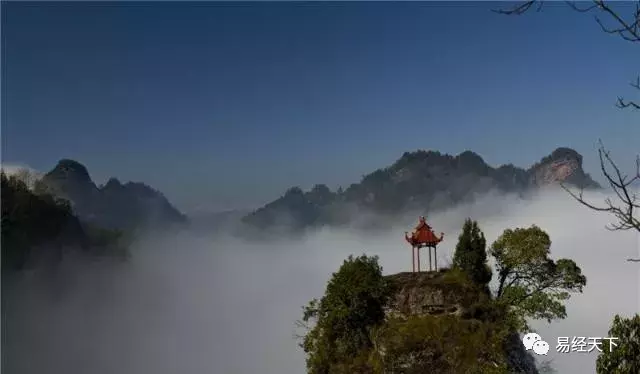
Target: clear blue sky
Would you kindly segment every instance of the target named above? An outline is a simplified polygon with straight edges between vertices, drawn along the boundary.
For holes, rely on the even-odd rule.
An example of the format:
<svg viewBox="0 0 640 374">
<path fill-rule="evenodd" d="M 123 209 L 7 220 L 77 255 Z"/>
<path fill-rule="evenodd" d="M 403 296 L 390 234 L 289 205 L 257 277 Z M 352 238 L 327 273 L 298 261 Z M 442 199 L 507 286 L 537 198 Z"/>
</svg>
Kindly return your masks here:
<svg viewBox="0 0 640 374">
<path fill-rule="evenodd" d="M 2 3 L 2 163 L 23 163 L 41 171 L 51 169 L 60 158 L 73 158 L 85 164 L 98 185 L 109 177 L 146 182 L 162 191 L 184 211 L 255 206 L 277 197 L 293 184 L 306 188 L 316 183 L 348 185 L 374 169 L 389 165 L 405 151 L 431 149 L 456 154 L 470 148 L 491 164 L 512 163 L 526 167 L 559 146 L 572 146 L 584 155 L 587 169 L 597 176 L 595 142 L 601 137 L 619 158 L 630 160 L 639 150 L 638 113 L 620 111 L 613 106 L 617 95 L 636 95 L 628 84 L 639 72 L 640 52 L 637 46 L 601 32 L 591 15 L 574 13 L 562 6 L 548 6 L 543 12 L 509 17 L 490 12 L 499 4 L 481 3 L 137 3 L 114 3 Z"/>
</svg>

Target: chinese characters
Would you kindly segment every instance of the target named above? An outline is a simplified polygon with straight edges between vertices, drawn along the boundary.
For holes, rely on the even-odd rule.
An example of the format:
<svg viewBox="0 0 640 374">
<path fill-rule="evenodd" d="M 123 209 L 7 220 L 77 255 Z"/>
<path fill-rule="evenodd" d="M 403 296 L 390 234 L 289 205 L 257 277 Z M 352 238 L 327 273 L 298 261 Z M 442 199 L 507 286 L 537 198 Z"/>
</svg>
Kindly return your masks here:
<svg viewBox="0 0 640 374">
<path fill-rule="evenodd" d="M 558 337 L 556 349 L 558 353 L 568 353 L 572 352 L 585 353 L 589 353 L 596 350 L 602 353 L 604 349 L 608 349 L 611 352 L 617 345 L 616 340 L 619 338 L 611 337 L 583 337 L 576 336 L 572 337 Z"/>
</svg>

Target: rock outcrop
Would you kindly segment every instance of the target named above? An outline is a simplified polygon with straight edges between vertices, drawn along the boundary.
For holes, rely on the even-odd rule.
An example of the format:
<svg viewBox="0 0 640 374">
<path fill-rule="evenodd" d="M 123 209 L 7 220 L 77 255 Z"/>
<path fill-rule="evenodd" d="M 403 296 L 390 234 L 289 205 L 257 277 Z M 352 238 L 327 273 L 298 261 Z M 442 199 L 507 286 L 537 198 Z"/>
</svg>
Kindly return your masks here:
<svg viewBox="0 0 640 374">
<path fill-rule="evenodd" d="M 447 314 L 461 316 L 475 303 L 479 301 L 479 296 L 476 290 L 467 286 L 462 282 L 446 277 L 446 270 L 438 272 L 425 272 L 417 273 L 405 272 L 387 276 L 388 281 L 392 284 L 394 295 L 386 313 L 395 316 L 424 315 L 440 315 Z"/>
<path fill-rule="evenodd" d="M 583 188 L 598 188 L 600 187 L 589 175 L 585 173 L 582 166 L 583 162 L 582 156 L 574 150 L 569 148 L 558 148 L 549 155 L 533 166 L 529 170 L 531 184 L 538 187 L 558 183 L 565 183 Z"/>
<path fill-rule="evenodd" d="M 490 296 L 471 285 L 456 273 L 445 269 L 438 272 L 403 273 L 386 276 L 394 291 L 386 312 L 387 318 L 399 321 L 390 326 L 391 333 L 383 329 L 376 344 L 378 352 L 385 360 L 395 360 L 390 366 L 401 372 L 450 372 L 457 370 L 449 363 L 440 357 L 443 352 L 470 348 L 467 344 L 483 348 L 482 339 L 497 335 L 496 330 L 502 329 L 500 317 L 487 316 L 487 311 L 482 311 L 483 306 L 490 300 Z M 508 332 L 501 335 L 498 352 L 488 350 L 477 352 L 478 365 L 499 366 L 499 363 L 504 363 L 509 373 L 538 374 L 533 356 L 525 350 L 517 332 Z M 402 336 L 407 342 L 398 343 L 397 336 Z M 471 356 L 477 353 L 469 352 Z M 393 358 L 387 357 L 393 354 Z"/>
</svg>

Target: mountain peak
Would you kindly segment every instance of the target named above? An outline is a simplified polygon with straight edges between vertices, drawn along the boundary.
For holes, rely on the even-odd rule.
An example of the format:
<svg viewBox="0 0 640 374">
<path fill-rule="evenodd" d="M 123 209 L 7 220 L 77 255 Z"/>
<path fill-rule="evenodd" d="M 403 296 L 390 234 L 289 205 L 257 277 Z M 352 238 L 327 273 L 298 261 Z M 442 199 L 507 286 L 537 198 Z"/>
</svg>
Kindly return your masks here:
<svg viewBox="0 0 640 374">
<path fill-rule="evenodd" d="M 558 147 L 552 152 L 547 156 L 541 159 L 539 163 L 541 164 L 544 163 L 561 161 L 568 160 L 572 160 L 577 162 L 582 166 L 582 155 L 575 150 L 571 148 L 565 147 Z"/>
<path fill-rule="evenodd" d="M 528 169 L 508 164 L 497 167 L 489 166 L 480 155 L 472 151 L 467 150 L 455 156 L 432 150 L 421 150 L 403 153 L 399 159 L 389 166 L 378 169 L 362 177 L 361 182 L 351 184 L 346 190 L 333 193 L 326 186 L 318 185 L 308 192 L 304 192 L 298 187 L 291 188 L 283 196 L 246 216 L 244 222 L 261 228 L 274 227 L 275 217 L 292 217 L 298 227 L 307 227 L 346 223 L 359 219 L 356 212 L 364 209 L 386 216 L 397 214 L 411 210 L 434 211 L 447 208 L 459 203 L 472 201 L 477 196 L 495 190 L 507 193 L 520 193 L 558 182 L 586 188 L 596 188 L 600 186 L 582 169 L 582 156 L 572 148 L 559 147 Z"/>
<path fill-rule="evenodd" d="M 566 183 L 585 188 L 595 188 L 599 187 L 598 183 L 593 180 L 589 175 L 585 173 L 582 166 L 583 158 L 578 152 L 571 148 L 565 147 L 560 147 L 555 149 L 552 153 L 544 157 L 529 169 L 533 183 L 538 186 L 547 185 L 557 183 Z"/>
<path fill-rule="evenodd" d="M 86 167 L 77 161 L 69 159 L 61 159 L 51 171 L 44 176 L 43 181 L 54 195 L 70 201 L 74 211 L 80 219 L 110 228 L 125 229 L 185 222 L 186 218 L 176 208 L 171 205 L 164 195 L 143 183 L 133 182 L 121 183 L 117 178 L 110 178 L 107 183 L 99 188 L 93 183 Z"/>
<path fill-rule="evenodd" d="M 112 176 L 102 188 L 102 190 L 106 190 L 117 189 L 123 187 L 123 186 L 120 181 L 116 178 Z"/>
<path fill-rule="evenodd" d="M 479 171 L 488 168 L 488 166 L 482 157 L 476 153 L 468 150 L 459 154 L 456 158 L 458 163 L 458 167 L 464 168 L 465 170 L 472 171 Z"/>
<path fill-rule="evenodd" d="M 480 160 L 484 162 L 483 158 L 478 154 L 474 152 L 469 150 L 465 150 L 465 151 L 461 153 L 456 157 L 461 158 L 471 159 Z"/>
<path fill-rule="evenodd" d="M 73 180 L 79 182 L 92 182 L 91 178 L 87 169 L 84 165 L 77 161 L 70 159 L 61 159 L 54 168 L 46 176 L 51 177 L 57 179 L 68 179 Z"/>
</svg>

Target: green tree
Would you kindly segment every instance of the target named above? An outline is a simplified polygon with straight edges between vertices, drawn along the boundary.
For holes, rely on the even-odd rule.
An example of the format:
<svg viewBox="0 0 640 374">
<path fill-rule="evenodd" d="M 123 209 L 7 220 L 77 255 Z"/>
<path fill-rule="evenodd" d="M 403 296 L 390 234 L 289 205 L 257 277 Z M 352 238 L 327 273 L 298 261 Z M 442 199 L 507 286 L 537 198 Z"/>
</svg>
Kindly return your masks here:
<svg viewBox="0 0 640 374">
<path fill-rule="evenodd" d="M 624 318 L 618 315 L 615 316 L 611 327 L 608 333 L 608 337 L 618 339 L 612 342 L 618 346 L 609 346 L 608 341 L 605 341 L 602 348 L 603 352 L 598 356 L 596 369 L 598 374 L 635 374 L 640 373 L 640 315 L 636 314 L 633 318 Z"/>
<path fill-rule="evenodd" d="M 608 213 L 614 217 L 615 221 L 607 227 L 612 230 L 634 230 L 640 233 L 640 218 L 637 214 L 640 210 L 640 202 L 637 195 L 634 191 L 640 181 L 640 156 L 636 158 L 636 168 L 630 173 L 623 173 L 609 152 L 601 143 L 598 150 L 601 170 L 607 181 L 611 190 L 615 193 L 614 197 L 605 199 L 604 204 L 598 204 L 586 201 L 581 190 L 575 193 L 564 187 L 578 202 L 595 211 Z M 632 2 L 612 2 L 600 0 L 592 0 L 588 3 L 565 2 L 572 8 L 581 13 L 592 13 L 597 24 L 605 33 L 613 35 L 631 43 L 636 46 L 640 46 L 640 2 L 636 0 Z M 612 329 L 616 327 L 628 332 L 635 331 L 630 339 L 620 342 L 615 352 L 601 355 L 598 359 L 598 365 L 597 369 L 599 373 L 636 373 L 640 372 L 637 362 L 640 352 L 638 345 L 640 335 L 636 316 L 633 320 L 614 319 Z M 500 10 L 499 13 L 520 15 L 534 8 L 540 9 L 544 1 L 540 0 L 526 0 L 510 10 Z M 616 104 L 617 108 L 640 110 L 640 102 L 618 97 Z M 636 90 L 640 90 L 640 76 L 636 78 L 630 85 Z M 627 366 L 634 358 L 636 363 L 635 370 L 627 371 Z M 630 258 L 626 261 L 640 262 L 640 258 Z M 631 352 L 628 357 L 624 352 Z"/>
<path fill-rule="evenodd" d="M 379 373 L 403 373 L 407 374 L 436 373 L 500 374 L 509 373 L 507 359 L 503 346 L 507 332 L 505 325 L 472 319 L 461 319 L 452 315 L 434 316 L 427 315 L 423 316 L 410 316 L 406 318 L 392 318 L 375 332 L 375 348 L 373 358 Z"/>
<path fill-rule="evenodd" d="M 364 255 L 357 257 L 349 256 L 329 281 L 324 295 L 320 300 L 314 299 L 305 307 L 302 320 L 306 323 L 315 322 L 313 326 L 304 337 L 302 346 L 307 355 L 307 365 L 309 373 L 352 372 L 356 361 L 366 361 L 366 354 L 372 347 L 370 331 L 384 322 L 385 316 L 384 308 L 391 293 L 390 287 L 382 274 L 382 269 L 378 262 L 377 256 L 370 257 Z M 359 373 L 364 369 L 358 369 Z"/>
<path fill-rule="evenodd" d="M 3 171 L 0 176 L 2 195 L 1 193 L 2 220 L 2 267 L 5 271 L 23 268 L 33 255 L 34 248 L 45 243 L 53 244 L 58 243 L 65 233 L 80 231 L 79 223 L 72 213 L 69 204 L 62 200 L 57 200 L 50 195 L 35 195 L 19 176 L 8 176 Z M 51 245 L 46 250 L 60 250 L 59 246 Z"/>
<path fill-rule="evenodd" d="M 610 224 L 608 228 L 612 230 L 634 230 L 640 233 L 640 218 L 637 214 L 640 210 L 640 202 L 637 195 L 634 191 L 640 181 L 640 156 L 636 158 L 636 168 L 630 174 L 622 172 L 606 148 L 601 143 L 598 150 L 601 170 L 615 196 L 605 200 L 603 204 L 597 204 L 586 201 L 581 190 L 577 192 L 573 192 L 565 188 L 577 201 L 595 211 L 610 213 L 615 219 L 614 223 Z M 593 13 L 596 23 L 606 33 L 619 37 L 635 46 L 640 46 L 640 1 L 615 3 L 601 0 L 591 0 L 591 4 L 567 2 L 570 7 L 581 13 Z M 616 350 L 610 353 L 604 353 L 598 359 L 597 372 L 602 373 L 640 373 L 640 367 L 638 363 L 640 352 L 638 345 L 640 338 L 638 315 L 629 321 L 616 317 L 613 322 L 612 330 L 617 328 L 624 332 L 629 334 L 630 338 L 620 342 Z M 540 8 L 544 2 L 540 0 L 528 0 L 509 10 L 499 11 L 505 14 L 522 14 L 532 8 Z M 616 106 L 622 109 L 640 109 L 640 102 L 617 97 Z M 636 78 L 630 85 L 636 90 L 640 90 L 640 76 Z M 630 258 L 626 261 L 640 262 L 640 258 Z M 635 361 L 635 370 L 629 369 L 629 365 Z"/>
<path fill-rule="evenodd" d="M 7 271 L 19 270 L 28 265 L 32 261 L 43 256 L 61 258 L 63 246 L 71 246 L 86 249 L 99 250 L 106 254 L 127 255 L 126 246 L 122 233 L 90 226 L 81 222 L 73 213 L 70 205 L 67 200 L 56 198 L 45 191 L 44 187 L 40 181 L 34 180 L 30 181 L 33 186 L 33 192 L 20 176 L 8 176 L 3 172 L 0 173 L 2 222 L 1 233 L 2 244 L 1 248 L 2 270 Z"/>
<path fill-rule="evenodd" d="M 491 269 L 487 263 L 486 240 L 476 221 L 472 221 L 470 218 L 464 221 L 463 230 L 459 237 L 456 247 L 453 260 L 453 266 L 465 272 L 474 283 L 488 290 L 488 284 L 492 277 Z"/>
<path fill-rule="evenodd" d="M 507 229 L 492 245 L 490 252 L 496 261 L 495 265 L 498 276 L 498 286 L 495 297 L 501 302 L 510 306 L 517 320 L 517 326 L 521 331 L 528 328 L 525 318 L 544 319 L 550 322 L 553 318 L 566 318 L 566 309 L 563 302 L 570 297 L 570 292 L 581 292 L 586 283 L 586 278 L 574 261 L 567 259 L 560 259 L 556 261 L 549 258 L 551 241 L 547 233 L 538 227 L 534 225 L 528 228 Z"/>
</svg>

